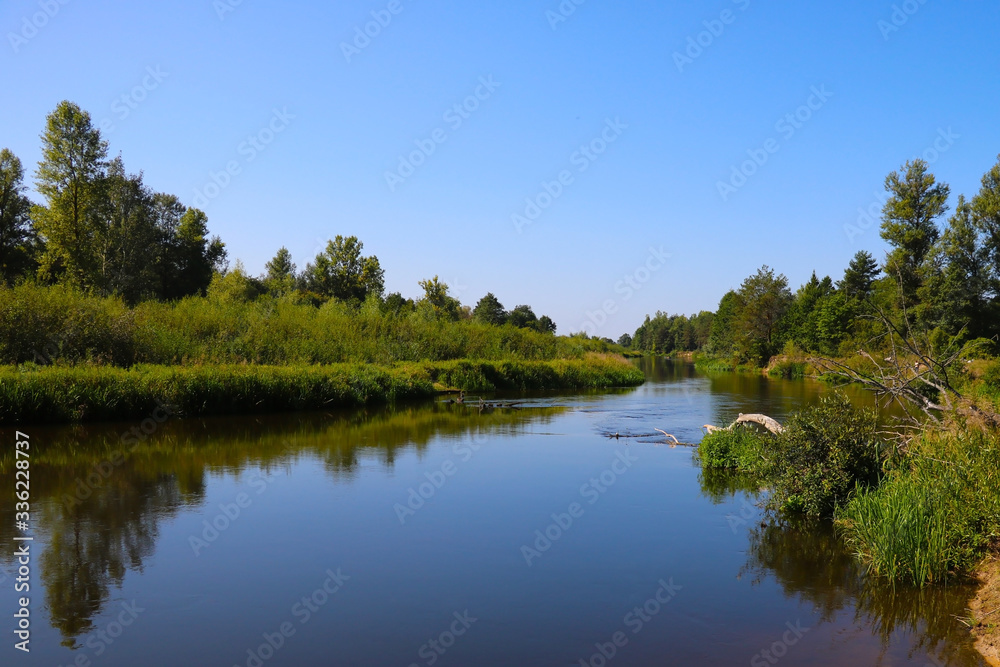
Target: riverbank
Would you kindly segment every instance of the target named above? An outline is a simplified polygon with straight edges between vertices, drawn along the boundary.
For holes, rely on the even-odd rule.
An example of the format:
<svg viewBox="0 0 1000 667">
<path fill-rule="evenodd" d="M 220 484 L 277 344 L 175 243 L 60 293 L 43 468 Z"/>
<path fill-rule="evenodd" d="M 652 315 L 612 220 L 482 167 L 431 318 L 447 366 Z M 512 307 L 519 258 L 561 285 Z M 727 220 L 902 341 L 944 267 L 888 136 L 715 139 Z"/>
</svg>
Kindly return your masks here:
<svg viewBox="0 0 1000 667">
<path fill-rule="evenodd" d="M 538 361 L 476 361 L 410 362 L 387 365 L 350 364 L 270 366 L 264 365 L 137 365 L 127 369 L 108 366 L 78 366 L 29 369 L 8 366 L 0 369 L 0 424 L 60 423 L 141 418 L 160 408 L 170 410 L 182 416 L 194 416 L 326 409 L 433 397 L 445 391 L 470 391 L 575 389 L 637 386 L 645 380 L 641 371 L 618 355 L 588 353 L 581 358 Z"/>
<path fill-rule="evenodd" d="M 1000 556 L 994 554 L 979 567 L 977 573 L 981 586 L 976 595 L 969 603 L 971 613 L 972 631 L 976 648 L 992 666 L 1000 666 L 1000 618 L 996 615 L 1000 610 Z"/>
</svg>

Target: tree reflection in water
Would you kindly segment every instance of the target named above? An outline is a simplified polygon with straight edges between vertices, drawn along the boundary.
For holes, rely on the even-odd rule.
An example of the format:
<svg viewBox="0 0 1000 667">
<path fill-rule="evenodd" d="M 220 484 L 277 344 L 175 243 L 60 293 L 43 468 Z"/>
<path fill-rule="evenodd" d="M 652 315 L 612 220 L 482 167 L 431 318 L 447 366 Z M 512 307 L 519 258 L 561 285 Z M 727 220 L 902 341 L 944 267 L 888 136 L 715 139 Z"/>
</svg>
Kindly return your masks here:
<svg viewBox="0 0 1000 667">
<path fill-rule="evenodd" d="M 39 567 L 52 624 L 61 632 L 64 646 L 78 646 L 78 640 L 95 629 L 93 620 L 108 602 L 112 587 L 120 587 L 128 570 L 140 572 L 155 550 L 161 521 L 204 502 L 208 475 L 240 475 L 252 469 L 266 474 L 304 457 L 317 458 L 335 479 L 351 478 L 362 461 L 376 459 L 385 468 L 390 469 L 400 448 L 414 447 L 422 451 L 433 438 L 519 433 L 528 424 L 549 421 L 561 408 L 479 411 L 465 406 L 437 403 L 398 408 L 377 408 L 334 413 L 170 421 L 137 447 L 124 446 L 122 436 L 133 424 L 32 429 L 32 503 L 39 546 L 43 546 Z M 0 494 L 0 562 L 14 562 L 14 496 Z M 11 451 L 0 456 L 0 475 L 9 475 L 15 462 Z"/>
</svg>

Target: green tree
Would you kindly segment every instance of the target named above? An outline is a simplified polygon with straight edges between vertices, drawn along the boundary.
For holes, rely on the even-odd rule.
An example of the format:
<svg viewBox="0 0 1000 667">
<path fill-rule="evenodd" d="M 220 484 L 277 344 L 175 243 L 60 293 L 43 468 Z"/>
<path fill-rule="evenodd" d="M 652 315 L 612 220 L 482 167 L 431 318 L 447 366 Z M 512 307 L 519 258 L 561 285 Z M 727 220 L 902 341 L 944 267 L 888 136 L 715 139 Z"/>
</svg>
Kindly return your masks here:
<svg viewBox="0 0 1000 667">
<path fill-rule="evenodd" d="M 735 352 L 735 338 L 734 329 L 739 303 L 739 298 L 735 291 L 730 290 L 721 299 L 715 316 L 712 321 L 708 343 L 708 348 L 711 353 L 719 355 L 729 355 Z"/>
<path fill-rule="evenodd" d="M 100 204 L 96 213 L 93 233 L 96 264 L 90 283 L 106 295 L 117 294 L 133 305 L 142 298 L 155 295 L 158 286 L 157 261 L 150 261 L 150 253 L 156 254 L 161 240 L 156 226 L 153 195 L 143 183 L 141 175 L 127 175 L 120 157 L 110 163 L 106 174 L 100 181 Z"/>
<path fill-rule="evenodd" d="M 542 315 L 535 323 L 535 327 L 539 332 L 555 334 L 557 329 L 557 326 L 554 321 L 546 315 Z"/>
<path fill-rule="evenodd" d="M 509 318 L 510 323 L 519 328 L 533 328 L 538 319 L 530 306 L 526 305 L 519 305 L 510 311 Z"/>
<path fill-rule="evenodd" d="M 785 325 L 793 341 L 805 350 L 815 351 L 820 349 L 820 342 L 817 328 L 817 319 L 818 307 L 823 299 L 834 293 L 834 287 L 832 281 L 828 276 L 820 280 L 813 271 L 809 281 L 796 292 L 794 300 L 789 309 Z"/>
<path fill-rule="evenodd" d="M 491 293 L 487 293 L 484 297 L 480 299 L 473 311 L 473 318 L 477 321 L 487 324 L 496 325 L 502 325 L 507 321 L 508 315 L 501 302 Z"/>
<path fill-rule="evenodd" d="M 927 328 L 940 328 L 946 335 L 955 336 L 965 327 L 970 337 L 989 336 L 992 332 L 991 323 L 996 320 L 990 315 L 994 308 L 990 301 L 990 255 L 988 246 L 973 220 L 973 207 L 960 195 L 955 214 L 950 218 L 948 226 L 925 262 L 925 282 L 918 292 L 920 303 L 918 314 L 921 324 Z"/>
<path fill-rule="evenodd" d="M 95 226 L 101 203 L 101 184 L 107 165 L 107 143 L 101 138 L 100 131 L 92 125 L 90 115 L 71 102 L 63 101 L 47 118 L 42 138 L 42 157 L 36 173 L 37 189 L 46 203 L 34 209 L 33 216 L 39 233 L 45 243 L 45 249 L 40 259 L 40 275 L 50 279 L 62 277 L 71 283 L 87 287 L 92 286 L 98 262 L 95 244 Z"/>
<path fill-rule="evenodd" d="M 313 263 L 307 265 L 303 275 L 308 289 L 324 296 L 331 297 L 355 305 L 361 305 L 371 293 L 381 299 L 384 292 L 384 273 L 376 256 L 366 257 L 362 255 L 363 245 L 355 236 L 344 237 L 339 235 L 329 242 L 325 251 L 318 254 Z"/>
<path fill-rule="evenodd" d="M 28 272 L 32 266 L 37 242 L 31 219 L 31 202 L 24 193 L 26 187 L 23 183 L 24 174 L 21 161 L 9 150 L 5 148 L 0 151 L 0 281 L 7 284 L 13 283 L 16 278 Z"/>
<path fill-rule="evenodd" d="M 903 167 L 903 173 L 893 172 L 886 178 L 885 187 L 890 196 L 884 205 L 881 237 L 893 247 L 887 257 L 885 270 L 887 274 L 902 284 L 903 305 L 910 306 L 916 302 L 916 292 L 921 282 L 920 269 L 939 236 L 937 221 L 947 210 L 947 201 L 950 191 L 949 185 L 936 182 L 935 177 L 927 171 L 928 164 L 920 159 L 907 162 Z"/>
<path fill-rule="evenodd" d="M 862 300 L 868 297 L 871 293 L 873 285 L 880 271 L 877 260 L 869 252 L 862 250 L 856 253 L 845 271 L 844 276 L 837 286 L 849 298 Z"/>
<path fill-rule="evenodd" d="M 173 299 L 191 295 L 205 295 L 215 273 L 224 272 L 227 264 L 227 252 L 223 243 L 218 236 L 208 238 L 207 215 L 199 209 L 193 208 L 186 210 L 180 220 L 171 246 L 170 261 L 172 265 L 171 272 L 178 276 L 166 298 Z"/>
<path fill-rule="evenodd" d="M 633 337 L 626 333 L 620 336 L 617 342 L 620 346 L 627 348 L 631 348 L 633 341 Z"/>
<path fill-rule="evenodd" d="M 781 331 L 782 321 L 793 300 L 792 295 L 788 288 L 787 278 L 783 275 L 775 275 L 774 270 L 765 265 L 742 283 L 740 288 L 736 293 L 736 310 L 734 318 L 735 335 L 734 340 L 736 354 L 744 361 L 750 361 L 761 365 L 779 350 L 782 344 Z"/>
<path fill-rule="evenodd" d="M 437 275 L 433 279 L 419 281 L 419 285 L 424 291 L 425 296 L 418 305 L 431 319 L 454 321 L 460 317 L 461 302 L 449 295 L 449 286 L 445 283 L 440 281 Z"/>
<path fill-rule="evenodd" d="M 264 282 L 270 292 L 277 294 L 288 294 L 294 290 L 296 282 L 296 266 L 292 260 L 291 254 L 287 248 L 283 246 L 278 250 L 276 254 L 265 266 L 266 272 L 264 278 Z"/>
<path fill-rule="evenodd" d="M 404 298 L 399 292 L 395 292 L 386 296 L 382 304 L 382 312 L 394 316 L 400 316 L 409 313 L 414 312 L 416 307 L 413 300 Z"/>
<path fill-rule="evenodd" d="M 990 300 L 991 313 L 981 313 L 981 319 L 984 323 L 980 330 L 991 336 L 1000 334 L 1000 319 L 998 315 L 1000 308 L 1000 256 L 1000 155 L 998 161 L 982 178 L 980 191 L 970 201 L 972 223 L 982 237 L 982 242 L 989 261 L 989 271 L 987 279 L 988 291 L 992 296 Z"/>
</svg>

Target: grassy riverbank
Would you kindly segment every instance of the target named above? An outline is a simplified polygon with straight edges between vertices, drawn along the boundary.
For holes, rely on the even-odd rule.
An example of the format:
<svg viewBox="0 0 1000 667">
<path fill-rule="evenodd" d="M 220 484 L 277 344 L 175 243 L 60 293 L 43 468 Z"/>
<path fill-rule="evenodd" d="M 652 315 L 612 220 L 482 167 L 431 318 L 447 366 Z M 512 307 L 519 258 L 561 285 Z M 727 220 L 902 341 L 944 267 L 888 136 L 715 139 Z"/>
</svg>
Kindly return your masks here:
<svg viewBox="0 0 1000 667">
<path fill-rule="evenodd" d="M 828 398 L 818 407 L 806 409 L 790 418 L 781 435 L 762 434 L 746 429 L 713 433 L 699 445 L 699 455 L 705 468 L 727 468 L 753 475 L 771 490 L 768 507 L 778 512 L 802 513 L 835 519 L 842 535 L 863 564 L 874 575 L 919 586 L 940 583 L 970 575 L 1000 539 L 1000 433 L 989 426 L 968 419 L 926 429 L 903 443 L 880 433 L 874 414 L 852 408 L 844 398 Z M 997 362 L 993 362 L 980 373 L 972 372 L 962 386 L 971 394 L 995 401 L 998 391 L 992 384 Z"/>
<path fill-rule="evenodd" d="M 363 364 L 301 365 L 280 366 L 246 365 L 180 366 L 137 365 L 127 369 L 105 366 L 58 367 L 28 370 L 10 367 L 0 368 L 0 423 L 64 422 L 139 418 L 147 416 L 162 403 L 184 416 L 319 409 L 431 397 L 446 389 L 486 392 L 497 390 L 570 389 L 639 385 L 643 380 L 642 372 L 619 356 L 591 354 L 579 359 L 536 361 L 477 361 L 413 362 L 382 366 Z"/>
</svg>

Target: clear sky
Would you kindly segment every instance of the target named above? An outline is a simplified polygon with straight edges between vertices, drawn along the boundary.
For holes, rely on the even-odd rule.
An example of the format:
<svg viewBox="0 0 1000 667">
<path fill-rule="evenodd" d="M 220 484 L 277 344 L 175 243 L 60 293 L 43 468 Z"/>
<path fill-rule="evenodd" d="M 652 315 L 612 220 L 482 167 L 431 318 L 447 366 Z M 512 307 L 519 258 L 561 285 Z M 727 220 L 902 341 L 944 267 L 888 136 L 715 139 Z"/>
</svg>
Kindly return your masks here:
<svg viewBox="0 0 1000 667">
<path fill-rule="evenodd" d="M 875 201 L 887 173 L 916 155 L 931 158 L 933 172 L 957 193 L 972 194 L 1000 151 L 1000 6 L 997 2 L 885 1 L 804 2 L 748 0 L 661 2 L 630 0 L 485 0 L 461 3 L 421 0 L 111 2 L 106 0 L 5 0 L 0 6 L 4 104 L 0 105 L 0 145 L 11 148 L 33 173 L 45 116 L 64 98 L 88 110 L 130 171 L 143 171 L 148 185 L 204 209 L 231 254 L 255 274 L 282 244 L 302 267 L 333 235 L 357 235 L 386 271 L 386 289 L 417 297 L 419 280 L 438 274 L 467 305 L 492 290 L 509 309 L 524 302 L 555 319 L 562 334 L 583 329 L 612 338 L 635 329 L 646 313 L 714 310 L 721 295 L 764 263 L 786 274 L 794 289 L 814 271 L 838 278 L 857 249 L 885 254 L 876 226 L 845 231 Z"/>
</svg>

